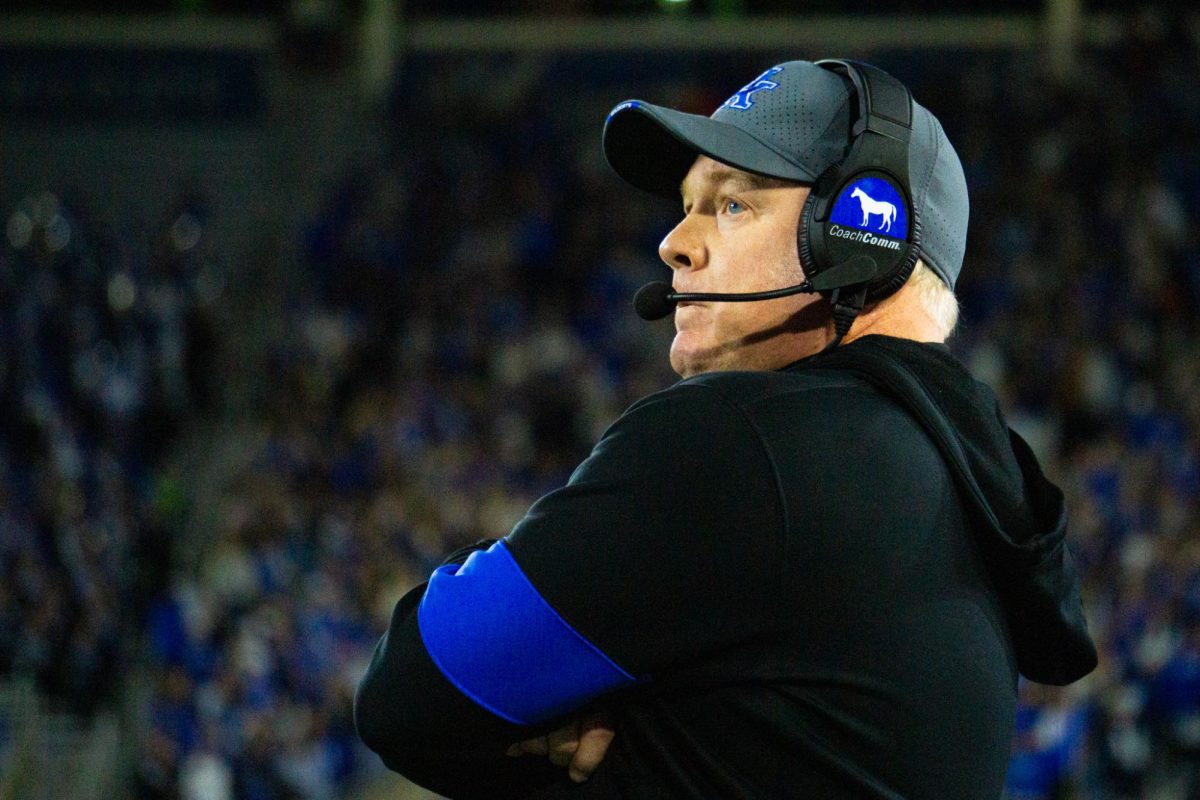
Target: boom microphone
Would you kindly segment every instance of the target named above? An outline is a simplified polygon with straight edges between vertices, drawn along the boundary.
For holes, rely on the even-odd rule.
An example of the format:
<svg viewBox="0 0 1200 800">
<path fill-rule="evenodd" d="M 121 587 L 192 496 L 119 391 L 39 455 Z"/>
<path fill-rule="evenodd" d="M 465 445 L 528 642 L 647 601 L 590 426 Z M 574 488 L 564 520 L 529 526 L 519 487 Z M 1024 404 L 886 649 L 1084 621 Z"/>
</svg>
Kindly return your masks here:
<svg viewBox="0 0 1200 800">
<path fill-rule="evenodd" d="M 749 293 L 674 293 L 670 284 L 663 282 L 651 282 L 640 288 L 634 298 L 635 311 L 643 319 L 649 321 L 660 319 L 671 313 L 679 302 L 692 301 L 715 302 L 742 302 L 772 299 L 803 293 L 815 291 L 810 282 L 806 281 L 799 285 L 772 290 Z"/>
<path fill-rule="evenodd" d="M 658 280 L 645 285 L 636 292 L 633 303 L 636 312 L 643 320 L 652 321 L 660 319 L 671 313 L 676 303 L 674 299 L 668 299 L 672 294 L 672 288 L 670 284 Z"/>
<path fill-rule="evenodd" d="M 878 270 L 874 259 L 864 256 L 856 256 L 797 285 L 773 290 L 748 293 L 674 293 L 670 284 L 659 281 L 649 283 L 640 288 L 634 298 L 634 308 L 639 317 L 648 321 L 658 320 L 670 314 L 678 303 L 688 301 L 713 302 L 743 302 L 773 299 L 797 294 L 831 290 L 865 283 L 876 277 Z"/>
</svg>

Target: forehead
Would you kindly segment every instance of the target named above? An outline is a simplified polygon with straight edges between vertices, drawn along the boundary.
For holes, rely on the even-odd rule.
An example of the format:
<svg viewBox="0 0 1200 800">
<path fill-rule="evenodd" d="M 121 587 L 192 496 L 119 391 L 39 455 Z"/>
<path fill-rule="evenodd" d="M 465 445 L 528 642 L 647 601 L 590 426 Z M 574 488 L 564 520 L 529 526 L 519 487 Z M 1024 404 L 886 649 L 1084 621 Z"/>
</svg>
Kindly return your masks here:
<svg viewBox="0 0 1200 800">
<path fill-rule="evenodd" d="M 743 190 L 756 189 L 779 188 L 797 185 L 784 180 L 762 176 L 735 168 L 701 155 L 696 160 L 680 185 L 680 193 L 684 198 L 717 188 L 731 185 Z"/>
</svg>

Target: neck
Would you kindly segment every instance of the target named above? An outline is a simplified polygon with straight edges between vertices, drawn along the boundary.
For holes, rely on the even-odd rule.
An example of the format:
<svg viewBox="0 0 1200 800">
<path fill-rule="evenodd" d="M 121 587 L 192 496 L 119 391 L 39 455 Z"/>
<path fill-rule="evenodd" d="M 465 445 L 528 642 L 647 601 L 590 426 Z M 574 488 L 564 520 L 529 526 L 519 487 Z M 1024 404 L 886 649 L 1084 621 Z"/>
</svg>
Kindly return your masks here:
<svg viewBox="0 0 1200 800">
<path fill-rule="evenodd" d="M 905 284 L 896 293 L 869 307 L 859 314 L 842 343 L 848 343 L 867 335 L 878 334 L 924 342 L 942 342 L 946 339 L 939 327 L 923 308 L 917 298 L 915 288 L 910 284 Z M 830 339 L 832 339 L 832 322 L 830 328 Z"/>
</svg>

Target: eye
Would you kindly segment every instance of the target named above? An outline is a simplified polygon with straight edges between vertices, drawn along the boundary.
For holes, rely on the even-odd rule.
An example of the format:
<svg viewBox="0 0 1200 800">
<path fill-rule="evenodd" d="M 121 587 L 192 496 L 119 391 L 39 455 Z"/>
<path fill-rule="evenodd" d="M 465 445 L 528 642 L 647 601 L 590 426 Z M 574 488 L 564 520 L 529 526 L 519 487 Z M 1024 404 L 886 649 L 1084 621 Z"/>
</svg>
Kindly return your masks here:
<svg viewBox="0 0 1200 800">
<path fill-rule="evenodd" d="M 725 212 L 734 215 L 742 213 L 746 210 L 745 206 L 739 201 L 735 199 L 729 199 L 725 201 L 724 208 Z"/>
</svg>

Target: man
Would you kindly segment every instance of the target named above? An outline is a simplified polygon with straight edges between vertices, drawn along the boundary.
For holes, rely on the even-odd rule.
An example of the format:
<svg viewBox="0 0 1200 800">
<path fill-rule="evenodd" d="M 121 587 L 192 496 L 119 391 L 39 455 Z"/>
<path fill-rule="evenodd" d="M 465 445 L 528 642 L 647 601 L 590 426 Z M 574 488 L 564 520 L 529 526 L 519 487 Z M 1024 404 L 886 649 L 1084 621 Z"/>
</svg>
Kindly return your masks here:
<svg viewBox="0 0 1200 800">
<path fill-rule="evenodd" d="M 882 75 L 863 85 L 864 67 L 795 61 L 764 72 L 707 119 L 633 101 L 617 107 L 605 127 L 605 153 L 617 173 L 642 189 L 682 193 L 684 217 L 659 246 L 679 297 L 670 359 L 682 382 L 636 403 L 614 423 L 564 487 L 540 499 L 504 540 L 462 550 L 400 602 L 355 700 L 358 732 L 390 767 L 450 797 L 723 798 L 997 798 L 1001 791 L 1013 725 L 1017 675 L 1061 685 L 1081 677 L 1096 665 L 1065 540 L 1063 495 L 1045 480 L 1025 442 L 1006 428 L 991 392 L 973 381 L 942 343 L 955 323 L 953 288 L 965 250 L 967 199 L 961 167 L 937 120 Z M 901 255 L 882 276 L 874 257 L 845 258 L 825 271 L 808 232 L 823 213 L 805 202 L 876 127 L 901 141 L 898 189 L 865 192 L 835 235 Z M 712 293 L 751 293 L 795 285 L 824 289 L 747 303 L 712 298 Z M 904 132 L 874 121 L 874 103 L 905 123 Z"/>
</svg>

